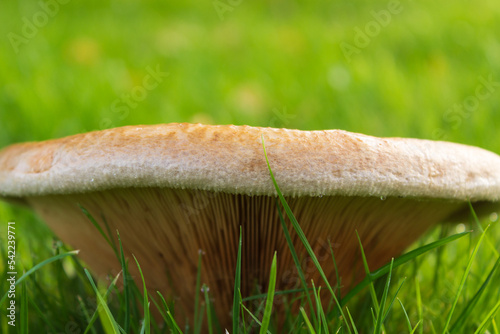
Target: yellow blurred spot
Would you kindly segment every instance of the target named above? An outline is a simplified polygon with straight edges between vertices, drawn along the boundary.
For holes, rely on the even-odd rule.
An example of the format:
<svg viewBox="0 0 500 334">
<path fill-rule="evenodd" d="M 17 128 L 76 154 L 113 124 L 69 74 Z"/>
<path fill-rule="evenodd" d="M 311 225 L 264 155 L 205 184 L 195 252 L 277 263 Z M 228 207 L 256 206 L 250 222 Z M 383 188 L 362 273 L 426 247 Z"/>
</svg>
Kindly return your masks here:
<svg viewBox="0 0 500 334">
<path fill-rule="evenodd" d="M 159 30 L 156 35 L 155 42 L 156 49 L 162 54 L 170 56 L 175 55 L 181 52 L 190 47 L 191 43 L 187 34 L 182 32 L 182 30 L 178 30 L 173 27 L 169 27 Z"/>
<path fill-rule="evenodd" d="M 214 124 L 214 122 L 212 118 L 209 114 L 203 113 L 198 113 L 194 115 L 193 115 L 190 120 L 191 123 L 212 124 Z"/>
<path fill-rule="evenodd" d="M 306 46 L 305 38 L 301 33 L 299 29 L 288 25 L 277 28 L 272 36 L 272 44 L 277 46 L 276 48 L 283 52 L 291 55 L 298 56 L 305 52 Z"/>
<path fill-rule="evenodd" d="M 466 228 L 465 224 L 461 224 L 463 223 L 459 224 L 456 227 L 456 233 L 461 233 L 465 232 Z"/>
<path fill-rule="evenodd" d="M 217 47 L 233 50 L 236 50 L 242 47 L 248 47 L 244 44 L 241 29 L 241 25 L 229 21 L 227 23 L 219 25 L 213 30 L 212 34 L 211 39 Z"/>
<path fill-rule="evenodd" d="M 101 51 L 98 43 L 93 39 L 89 37 L 79 37 L 72 40 L 69 44 L 67 48 L 67 55 L 70 59 L 72 61 L 78 64 L 90 66 L 95 64 L 100 58 Z"/>
<path fill-rule="evenodd" d="M 351 81 L 351 75 L 349 71 L 345 66 L 337 64 L 331 67 L 328 72 L 328 82 L 333 89 L 337 90 L 342 91 L 346 90 L 349 86 Z"/>
<path fill-rule="evenodd" d="M 264 94 L 261 87 L 256 84 L 246 83 L 236 88 L 233 92 L 230 98 L 230 101 L 234 108 L 243 113 L 251 115 L 256 115 L 262 113 L 264 110 Z"/>
</svg>

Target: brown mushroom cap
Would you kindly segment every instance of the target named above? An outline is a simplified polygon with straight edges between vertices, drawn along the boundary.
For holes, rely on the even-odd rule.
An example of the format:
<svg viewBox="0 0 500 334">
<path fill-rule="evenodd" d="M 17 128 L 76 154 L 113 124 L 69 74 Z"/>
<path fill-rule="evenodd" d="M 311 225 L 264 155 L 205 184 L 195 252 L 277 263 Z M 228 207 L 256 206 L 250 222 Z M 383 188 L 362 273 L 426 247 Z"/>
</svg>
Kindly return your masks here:
<svg viewBox="0 0 500 334">
<path fill-rule="evenodd" d="M 149 287 L 177 297 L 184 314 L 192 319 L 197 258 L 200 249 L 205 252 L 202 276 L 212 290 L 218 315 L 229 319 L 239 227 L 243 227 L 243 263 L 244 293 L 249 293 L 255 282 L 265 287 L 272 254 L 278 249 L 278 289 L 293 287 L 298 280 L 279 222 L 275 201 L 276 192 L 270 178 L 262 147 L 262 136 L 265 141 L 271 167 L 281 189 L 318 256 L 328 277 L 335 281 L 333 262 L 329 257 L 328 240 L 332 242 L 343 285 L 346 290 L 363 276 L 355 230 L 359 232 L 372 270 L 379 267 L 401 252 L 431 226 L 463 210 L 467 200 L 483 203 L 498 202 L 500 197 L 500 156 L 476 147 L 444 142 L 397 138 L 378 138 L 339 130 L 307 131 L 239 126 L 212 126 L 197 124 L 164 124 L 151 126 L 131 126 L 83 134 L 42 142 L 11 145 L 0 152 L 0 197 L 25 202 L 36 210 L 61 239 L 80 250 L 80 255 L 97 274 L 119 271 L 120 266 L 112 251 L 75 204 L 80 203 L 97 219 L 104 217 L 112 230 L 119 230 L 128 255 L 136 254 Z M 295 245 L 303 255 L 307 277 L 321 284 L 319 277 L 306 258 L 298 238 L 294 236 Z"/>
<path fill-rule="evenodd" d="M 269 174 L 264 159 L 261 140 L 261 133 L 268 147 L 271 165 L 280 182 L 283 194 L 291 197 L 329 195 L 358 196 L 401 196 L 465 200 L 482 200 L 497 201 L 500 197 L 500 181 L 499 157 L 494 153 L 478 148 L 454 143 L 402 138 L 378 138 L 339 130 L 307 131 L 239 126 L 209 126 L 198 124 L 165 124 L 152 126 L 130 126 L 83 134 L 42 142 L 13 145 L 3 150 L 0 159 L 0 194 L 4 196 L 22 197 L 36 195 L 79 193 L 129 187 L 163 187 L 206 190 L 247 195 L 276 195 L 273 184 L 269 182 Z"/>
</svg>

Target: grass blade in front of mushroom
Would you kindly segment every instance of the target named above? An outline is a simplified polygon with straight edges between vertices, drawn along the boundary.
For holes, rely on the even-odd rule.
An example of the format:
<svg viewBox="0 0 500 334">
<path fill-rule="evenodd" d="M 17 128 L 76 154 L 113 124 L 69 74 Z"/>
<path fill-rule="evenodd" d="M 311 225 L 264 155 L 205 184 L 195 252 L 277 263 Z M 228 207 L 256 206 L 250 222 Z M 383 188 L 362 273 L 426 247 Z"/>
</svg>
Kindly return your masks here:
<svg viewBox="0 0 500 334">
<path fill-rule="evenodd" d="M 380 309 L 377 298 L 373 281 L 371 281 L 369 285 L 369 290 L 373 305 L 375 313 L 378 315 L 380 313 L 379 310 Z M 371 273 L 368 265 L 363 246 L 361 240 L 357 231 L 355 231 L 359 244 L 364 267 L 365 269 L 366 276 L 369 277 Z M 389 276 L 392 270 L 393 261 L 391 261 L 391 267 L 389 272 Z"/>
<path fill-rule="evenodd" d="M 280 200 L 292 224 L 294 229 L 302 243 L 306 249 L 314 264 L 324 281 L 327 287 L 335 301 L 343 320 L 345 323 L 350 334 L 351 331 L 345 315 L 339 302 L 328 280 L 325 275 L 321 266 L 305 235 L 295 217 L 283 195 L 280 190 L 276 180 L 275 179 L 270 165 L 265 146 L 264 138 L 262 134 L 262 143 L 267 166 L 273 183 Z"/>
<path fill-rule="evenodd" d="M 316 288 L 313 281 L 311 281 L 312 286 L 314 295 L 315 297 L 317 313 L 317 317 L 319 322 L 319 333 L 317 334 L 321 334 L 321 329 L 323 328 L 326 334 L 329 334 L 328 323 L 326 319 L 325 313 L 322 306 L 320 294 L 321 292 L 321 287 L 319 287 L 316 291 Z"/>
<path fill-rule="evenodd" d="M 390 265 L 389 275 L 388 275 L 385 287 L 383 293 L 381 303 L 377 313 L 377 319 L 374 333 L 376 334 L 380 334 L 382 331 L 383 325 L 385 318 L 385 316 L 384 311 L 388 296 L 388 292 L 391 280 L 394 259 L 392 259 Z M 365 263 L 366 265 L 366 259 L 364 259 Z M 389 308 L 387 312 L 388 312 L 390 308 Z M 385 328 L 383 331 L 385 332 Z"/>
<path fill-rule="evenodd" d="M 200 313 L 200 305 L 199 300 L 201 289 L 201 277 L 202 257 L 203 253 L 200 249 L 198 254 L 197 277 L 196 275 L 195 299 L 194 324 L 194 334 L 200 334 L 201 330 L 203 318 L 203 312 Z M 164 305 L 167 306 L 166 302 L 164 300 L 163 296 L 158 292 L 164 302 Z"/>
<path fill-rule="evenodd" d="M 162 317 L 167 325 L 169 329 L 174 330 L 176 331 L 173 333 L 178 333 L 182 334 L 181 330 L 174 319 L 166 301 L 162 294 L 158 291 L 157 292 L 161 300 L 163 306 L 167 313 L 166 312 L 166 316 L 161 309 L 161 307 L 152 299 L 160 313 L 161 313 Z"/>
<path fill-rule="evenodd" d="M 273 258 L 271 266 L 269 282 L 267 297 L 265 308 L 260 331 L 260 334 L 266 334 L 270 323 L 272 313 L 272 309 L 274 298 L 274 294 L 276 282 L 276 278 L 277 264 L 276 252 L 275 251 Z"/>
<path fill-rule="evenodd" d="M 253 320 L 254 321 L 260 326 L 262 326 L 262 324 L 260 320 L 242 303 L 241 305 L 244 311 L 245 311 L 250 315 Z M 267 333 L 271 334 L 268 330 Z"/>
<path fill-rule="evenodd" d="M 133 257 L 135 261 L 139 271 L 143 285 L 143 303 L 144 317 L 141 330 L 141 334 L 143 333 L 148 334 L 150 333 L 150 314 L 149 305 L 150 305 L 145 281 L 141 268 L 138 261 L 136 257 L 132 254 Z"/>
<path fill-rule="evenodd" d="M 354 333 L 354 334 L 358 334 L 358 331 L 356 326 L 351 315 L 348 307 L 346 305 L 346 311 L 349 317 Z"/>
<path fill-rule="evenodd" d="M 238 245 L 237 260 L 235 273 L 234 292 L 233 299 L 234 297 L 233 304 L 233 333 L 238 333 L 239 323 L 240 298 L 241 280 L 241 262 L 242 240 L 242 229 L 240 225 L 240 229 Z"/>
<path fill-rule="evenodd" d="M 342 303 L 341 288 L 341 277 L 340 277 L 338 268 L 333 249 L 332 245 L 329 239 L 328 242 L 328 243 L 330 251 L 332 258 L 333 263 L 335 270 L 336 277 L 337 283 L 336 288 L 338 292 L 338 296 L 337 297 L 340 304 L 343 305 Z"/>
<path fill-rule="evenodd" d="M 106 228 L 108 232 L 108 235 L 104 232 L 100 225 L 90 213 L 89 211 L 85 209 L 82 205 L 78 204 L 79 207 L 84 214 L 92 224 L 99 232 L 113 250 L 115 254 L 117 259 L 120 259 L 116 245 L 115 245 L 113 237 L 108 225 L 105 219 L 103 219 Z"/>
<path fill-rule="evenodd" d="M 202 287 L 202 292 L 203 290 L 206 306 L 207 318 L 208 326 L 208 330 L 210 334 L 214 333 L 213 332 L 212 320 L 211 309 L 211 305 L 208 293 L 208 286 L 204 284 Z"/>
<path fill-rule="evenodd" d="M 310 307 L 311 313 L 312 314 L 314 310 L 311 298 L 309 293 L 309 289 L 306 282 L 302 267 L 297 254 L 295 248 L 293 244 L 287 227 L 286 226 L 283 215 L 279 206 L 278 200 L 276 204 L 278 210 L 278 214 L 280 219 L 280 221 L 284 234 L 286 240 L 292 255 L 297 271 L 300 280 L 303 287 L 300 291 L 304 292 Z"/>
<path fill-rule="evenodd" d="M 383 321 L 384 323 L 387 318 L 391 309 L 392 309 L 394 303 L 397 298 L 398 295 L 406 280 L 406 276 L 402 281 L 398 288 L 394 294 L 393 298 L 386 311 L 384 315 Z"/>
<path fill-rule="evenodd" d="M 120 236 L 117 230 L 117 235 L 119 246 L 120 255 L 119 258 L 122 269 L 123 277 L 123 289 L 125 309 L 124 310 L 124 322 L 123 327 L 125 332 L 128 333 L 130 325 L 130 307 L 131 299 L 130 301 L 131 294 L 131 290 L 129 284 L 130 280 L 129 277 L 130 277 L 127 266 L 128 264 L 125 259 L 123 248 Z"/>
<path fill-rule="evenodd" d="M 119 334 L 120 332 L 118 325 L 115 320 L 104 298 L 99 291 L 92 278 L 89 271 L 85 268 L 84 270 L 91 284 L 98 301 L 98 304 L 96 312 L 100 315 L 102 324 L 106 333 L 109 334 L 113 333 L 114 334 Z M 118 278 L 118 275 L 110 285 L 113 286 Z"/>
<path fill-rule="evenodd" d="M 98 313 L 99 308 L 98 308 L 94 311 L 93 316 L 89 318 L 87 314 L 86 318 L 90 320 L 88 320 L 88 324 L 84 332 L 84 334 L 89 333 L 87 332 L 92 331 L 93 333 L 97 332 L 93 326 L 99 315 L 99 311 Z M 111 294 L 111 290 L 115 287 L 115 284 L 118 279 L 120 274 L 118 274 L 112 282 L 105 293 L 103 297 L 104 300 L 108 300 L 108 296 Z M 94 289 L 94 285 L 93 280 L 91 281 L 88 276 L 88 272 L 86 268 L 83 268 L 84 272 L 91 285 L 92 289 Z M 85 304 L 82 309 L 86 312 Z M 97 301 L 99 302 L 99 298 Z"/>
<path fill-rule="evenodd" d="M 303 317 L 306 324 L 307 328 L 311 334 L 316 334 L 312 325 L 303 307 L 300 307 L 300 311 Z"/>
</svg>

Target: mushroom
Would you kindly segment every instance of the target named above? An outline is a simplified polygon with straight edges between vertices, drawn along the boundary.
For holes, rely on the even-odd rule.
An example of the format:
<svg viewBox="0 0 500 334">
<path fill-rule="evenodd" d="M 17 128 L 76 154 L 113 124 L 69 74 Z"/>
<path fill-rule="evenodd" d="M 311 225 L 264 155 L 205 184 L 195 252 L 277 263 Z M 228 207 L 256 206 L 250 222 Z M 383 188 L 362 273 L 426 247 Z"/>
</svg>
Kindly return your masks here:
<svg viewBox="0 0 500 334">
<path fill-rule="evenodd" d="M 104 218 L 112 231 L 119 230 L 126 256 L 136 255 L 149 287 L 175 299 L 178 319 L 193 319 L 198 251 L 203 251 L 202 279 L 209 286 L 218 316 L 222 323 L 230 321 L 239 231 L 242 226 L 242 295 L 249 295 L 258 286 L 267 286 L 270 262 L 276 249 L 278 256 L 277 290 L 296 287 L 298 276 L 281 227 L 276 202 L 276 192 L 267 167 L 262 145 L 264 139 L 271 167 L 281 189 L 332 284 L 337 281 L 328 242 L 332 244 L 344 293 L 362 279 L 364 274 L 356 231 L 362 241 L 370 268 L 376 269 L 401 253 L 433 225 L 464 214 L 469 201 L 486 208 L 500 200 L 500 156 L 482 149 L 453 143 L 401 138 L 380 138 L 338 130 L 308 131 L 240 126 L 218 126 L 195 124 L 164 124 L 143 126 L 131 126 L 87 133 L 54 140 L 12 145 L 0 151 L 0 197 L 30 205 L 62 240 L 80 251 L 80 256 L 98 276 L 121 270 L 113 251 L 90 223 L 77 204 L 83 206 L 98 220 Z M 307 281 L 322 282 L 296 235 L 292 233 L 292 239 L 299 254 Z M 130 266 L 132 276 L 140 277 L 134 266 Z"/>
</svg>

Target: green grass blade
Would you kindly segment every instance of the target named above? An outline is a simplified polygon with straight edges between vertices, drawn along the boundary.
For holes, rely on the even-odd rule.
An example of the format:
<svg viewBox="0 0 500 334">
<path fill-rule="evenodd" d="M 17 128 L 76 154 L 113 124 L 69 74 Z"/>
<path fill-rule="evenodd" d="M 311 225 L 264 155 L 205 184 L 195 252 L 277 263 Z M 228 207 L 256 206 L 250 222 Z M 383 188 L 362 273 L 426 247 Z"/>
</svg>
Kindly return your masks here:
<svg viewBox="0 0 500 334">
<path fill-rule="evenodd" d="M 315 292 L 316 299 L 318 312 L 318 316 L 320 323 L 319 331 L 318 334 L 321 334 L 321 328 L 323 328 L 325 333 L 325 334 L 329 334 L 328 323 L 326 319 L 325 313 L 322 305 L 320 295 L 321 291 L 321 287 L 319 287 L 317 293 Z M 314 291 L 314 283 L 312 282 Z"/>
<path fill-rule="evenodd" d="M 312 288 L 307 288 L 309 289 L 305 290 L 302 288 L 298 288 L 300 289 L 295 289 L 285 290 L 275 291 L 275 296 L 281 295 L 294 294 L 308 291 L 309 292 L 313 290 Z M 267 297 L 267 293 L 263 293 L 261 294 L 257 294 L 243 298 L 241 302 L 246 302 L 254 300 L 258 300 L 263 299 Z"/>
<path fill-rule="evenodd" d="M 415 326 L 410 332 L 410 334 L 414 334 L 417 329 L 418 328 L 422 327 L 423 329 L 423 326 L 420 326 L 421 322 L 419 322 L 421 321 L 417 322 Z"/>
<path fill-rule="evenodd" d="M 308 288 L 302 268 L 302 267 L 297 254 L 284 220 L 284 218 L 277 202 L 276 205 L 277 205 L 278 213 L 283 232 L 289 248 L 291 252 L 297 271 L 300 280 L 303 287 L 302 291 L 305 293 L 311 312 L 314 310 L 311 298 L 309 293 Z"/>
<path fill-rule="evenodd" d="M 300 311 L 303 317 L 307 327 L 309 331 L 309 333 L 314 334 L 316 334 L 312 325 L 308 318 L 306 313 L 303 307 L 300 307 Z"/>
<path fill-rule="evenodd" d="M 474 334 L 486 333 L 487 331 L 486 330 L 489 325 L 490 322 L 494 321 L 494 319 L 496 315 L 500 309 L 500 302 L 499 300 L 496 304 L 481 323 L 478 328 L 475 332 Z M 494 330 L 498 332 L 497 328 Z"/>
<path fill-rule="evenodd" d="M 322 324 L 321 318 L 320 311 L 322 308 L 321 304 L 320 297 L 317 293 L 317 291 L 315 287 L 314 282 L 315 281 L 311 280 L 311 284 L 312 286 L 314 299 L 316 307 L 316 310 L 317 314 L 315 315 L 317 319 L 318 324 L 317 329 L 318 327 L 318 334 L 321 334 Z"/>
<path fill-rule="evenodd" d="M 410 319 L 405 308 L 403 304 L 399 298 L 397 298 L 398 302 L 399 302 L 404 313 L 406 322 L 407 322 L 408 330 L 410 332 L 412 332 L 412 327 Z"/>
<path fill-rule="evenodd" d="M 164 317 L 164 319 L 168 325 L 169 328 L 175 330 L 177 334 L 178 333 L 182 334 L 182 332 L 175 320 L 166 301 L 163 296 L 158 290 L 157 293 L 158 294 L 167 313 Z"/>
<path fill-rule="evenodd" d="M 420 288 L 420 284 L 418 278 L 419 277 L 415 277 L 415 286 L 417 305 L 417 311 L 419 318 L 419 323 L 421 323 L 422 324 L 419 328 L 419 333 L 422 334 L 423 334 L 423 307 L 421 296 Z"/>
<path fill-rule="evenodd" d="M 242 322 L 241 321 L 243 329 L 242 327 L 241 333 L 246 334 L 247 332 L 246 324 L 245 320 L 243 304 L 243 300 L 241 295 L 241 291 L 239 289 L 238 292 L 240 300 L 240 307 Z"/>
<path fill-rule="evenodd" d="M 210 334 L 213 334 L 212 323 L 211 309 L 210 302 L 208 292 L 208 287 L 204 284 L 202 288 L 204 295 L 205 299 L 207 316 L 208 326 L 208 330 Z"/>
<path fill-rule="evenodd" d="M 374 311 L 373 307 L 370 308 L 370 309 L 373 323 L 375 328 L 376 325 L 376 319 L 377 319 L 375 314 Z"/>
<path fill-rule="evenodd" d="M 141 333 L 149 334 L 150 332 L 150 317 L 149 302 L 147 290 L 145 281 L 141 268 L 137 259 L 134 254 L 132 255 L 135 261 L 139 271 L 143 285 L 143 307 L 144 311 L 143 330 L 141 330 Z"/>
<path fill-rule="evenodd" d="M 170 318 L 168 315 L 168 311 L 169 311 L 168 305 L 164 305 L 162 301 L 162 297 L 163 297 L 159 291 L 155 291 L 159 296 L 162 303 L 162 305 L 161 305 L 153 298 L 152 297 L 151 301 L 158 311 L 160 315 L 165 323 L 167 328 L 171 329 L 175 326 L 171 323 Z M 165 313 L 163 309 L 163 308 L 165 308 Z"/>
<path fill-rule="evenodd" d="M 256 316 L 242 303 L 241 306 L 251 317 L 261 328 L 262 324 Z M 268 334 L 271 334 L 270 331 L 267 331 Z"/>
<path fill-rule="evenodd" d="M 30 301 L 30 305 L 35 309 L 35 313 L 42 319 L 43 324 L 47 327 L 47 331 L 54 333 L 58 332 L 57 331 L 54 327 L 53 321 L 51 321 L 48 316 L 47 318 L 46 312 L 41 310 L 37 302 L 34 302 L 31 298 Z"/>
<path fill-rule="evenodd" d="M 202 257 L 203 253 L 200 249 L 199 251 L 198 262 L 197 271 L 195 301 L 194 323 L 194 332 L 195 334 L 199 334 L 201 332 L 202 320 L 203 319 L 202 314 L 200 318 L 200 307 L 199 298 L 201 286 L 201 277 Z"/>
<path fill-rule="evenodd" d="M 123 326 L 124 330 L 126 333 L 130 332 L 130 305 L 131 301 L 130 297 L 129 278 L 130 276 L 128 270 L 127 264 L 125 258 L 122 244 L 120 236 L 118 230 L 116 231 L 119 245 L 120 256 L 119 258 L 122 269 L 123 277 L 123 281 L 124 307 L 125 305 L 124 313 L 125 319 L 124 317 Z"/>
<path fill-rule="evenodd" d="M 447 319 L 444 327 L 442 333 L 446 334 L 459 298 L 464 286 L 472 265 L 473 261 L 482 242 L 490 225 L 488 225 L 481 236 L 474 249 L 470 257 L 465 271 L 463 275 L 457 292 L 451 308 L 447 317 Z"/>
<path fill-rule="evenodd" d="M 112 240 L 111 234 L 109 230 L 109 226 L 106 225 L 108 231 L 108 235 L 104 232 L 100 225 L 90 213 L 89 211 L 79 204 L 78 205 L 79 207 L 92 224 L 99 232 L 113 250 L 116 256 L 116 258 L 120 258 L 117 250 L 116 246 Z"/>
<path fill-rule="evenodd" d="M 341 288 L 341 280 L 337 265 L 332 246 L 330 240 L 328 240 L 329 247 L 333 262 L 336 276 L 337 281 L 337 285 L 336 288 L 338 292 L 338 296 L 337 297 L 340 304 L 342 305 Z"/>
<path fill-rule="evenodd" d="M 374 333 L 376 334 L 380 334 L 382 330 L 385 317 L 384 311 L 388 296 L 388 292 L 391 280 L 392 272 L 393 265 L 394 259 L 392 259 L 388 276 L 386 282 L 382 297 L 380 306 L 379 310 L 377 314 L 377 319 Z"/>
<path fill-rule="evenodd" d="M 25 334 L 29 333 L 28 322 L 28 295 L 26 285 L 26 281 L 23 281 L 21 287 L 21 296 L 20 317 L 20 333 Z"/>
<path fill-rule="evenodd" d="M 394 260 L 393 268 L 396 268 L 403 264 L 408 262 L 425 253 L 431 250 L 463 237 L 472 233 L 467 231 L 462 233 L 456 234 L 443 239 L 438 240 L 429 244 L 425 245 L 407 253 L 402 255 Z M 346 295 L 342 300 L 342 305 L 344 305 L 356 295 L 373 281 L 383 276 L 389 272 L 390 264 L 386 264 L 380 268 L 370 273 L 370 275 L 366 277 L 350 291 Z"/>
<path fill-rule="evenodd" d="M 77 255 L 79 251 L 75 250 L 76 251 L 71 251 L 66 253 L 62 253 L 54 256 L 41 262 L 34 266 L 23 274 L 16 282 L 15 285 L 16 286 L 22 282 L 28 277 L 35 272 L 44 266 L 53 262 L 61 259 L 67 256 L 70 256 Z M 2 305 L 5 301 L 8 295 L 8 290 L 4 295 L 0 301 L 0 305 Z"/>
<path fill-rule="evenodd" d="M 233 297 L 234 295 L 233 306 L 233 333 L 238 333 L 239 324 L 240 296 L 239 292 L 241 287 L 241 262 L 242 240 L 242 229 L 240 225 L 240 233 L 239 237 L 238 248 L 236 268 L 235 275 L 234 292 Z"/>
<path fill-rule="evenodd" d="M 482 227 L 478 217 L 470 201 L 468 201 L 468 203 L 473 219 L 481 232 L 482 233 L 484 233 L 484 229 Z M 500 257 L 500 254 L 495 246 L 493 240 L 492 242 L 489 236 L 486 236 L 486 241 L 492 252 L 494 253 L 497 258 Z"/>
<path fill-rule="evenodd" d="M 357 231 L 355 231 L 359 244 L 363 263 L 365 271 L 367 277 L 370 277 L 371 272 L 370 271 L 362 244 L 361 240 Z M 375 311 L 377 315 L 381 312 L 379 312 L 379 307 L 378 300 L 376 295 L 375 288 L 373 283 L 373 279 L 369 284 L 369 290 L 372 301 Z M 391 261 L 391 265 L 393 264 Z"/>
<path fill-rule="evenodd" d="M 97 308 L 94 312 L 88 323 L 86 330 L 85 329 L 84 334 L 88 333 L 90 331 L 95 332 L 95 330 L 93 327 L 94 322 L 96 321 L 99 315 L 99 312 L 100 308 Z M 120 274 L 120 273 L 116 275 L 116 276 L 111 283 L 106 292 L 104 296 L 103 297 L 106 301 L 111 292 L 113 287 L 116 286 L 116 282 L 118 281 Z M 84 267 L 84 273 L 86 269 Z M 88 318 L 88 314 L 87 317 L 85 318 Z M 84 304 L 83 307 L 85 307 Z M 86 309 L 85 312 L 86 314 Z"/>
<path fill-rule="evenodd" d="M 391 302 L 388 307 L 386 311 L 385 311 L 383 323 L 387 318 L 389 313 L 392 308 L 394 303 L 396 299 L 398 294 L 406 280 L 406 278 L 403 279 L 403 280 L 396 291 L 393 298 L 392 298 Z"/>
<path fill-rule="evenodd" d="M 82 312 L 87 324 L 88 324 L 86 329 L 84 332 L 84 334 L 88 332 L 90 330 L 93 334 L 97 334 L 96 330 L 93 327 L 93 321 L 91 321 L 91 318 L 83 301 L 82 297 L 78 295 L 77 298 L 77 300 L 79 304 L 79 306 L 82 311 Z"/>
<path fill-rule="evenodd" d="M 277 272 L 277 263 L 276 252 L 275 252 L 272 260 L 270 276 L 269 281 L 268 292 L 265 309 L 259 334 L 265 334 L 267 332 L 271 318 L 274 296 Z M 241 241 L 241 236 L 240 239 Z"/>
<path fill-rule="evenodd" d="M 119 334 L 120 332 L 117 324 L 106 302 L 103 297 L 98 290 L 88 270 L 84 269 L 85 273 L 89 280 L 96 295 L 98 302 L 98 310 L 105 333 L 110 334 Z"/>
<path fill-rule="evenodd" d="M 358 334 L 358 331 L 356 326 L 351 315 L 349 310 L 347 306 L 346 307 L 346 311 L 349 317 L 354 333 L 354 334 Z"/>
<path fill-rule="evenodd" d="M 273 183 L 279 198 L 284 208 L 286 213 L 292 224 L 294 229 L 316 267 L 329 291 L 334 299 L 344 322 L 350 334 L 350 328 L 347 322 L 347 320 L 340 304 L 337 299 L 335 294 L 323 270 L 306 237 L 288 204 L 280 190 L 269 163 L 269 161 L 265 147 L 264 139 L 262 134 L 262 143 L 265 157 L 269 172 Z"/>
<path fill-rule="evenodd" d="M 500 265 L 500 258 L 498 258 L 495 264 L 492 269 L 489 273 L 486 279 L 478 290 L 468 303 L 466 307 L 459 316 L 456 321 L 450 329 L 451 334 L 463 326 L 464 326 L 465 322 L 473 312 L 479 300 L 483 294 L 486 290 L 486 288 L 490 282 L 494 275 L 494 274 Z"/>
</svg>

